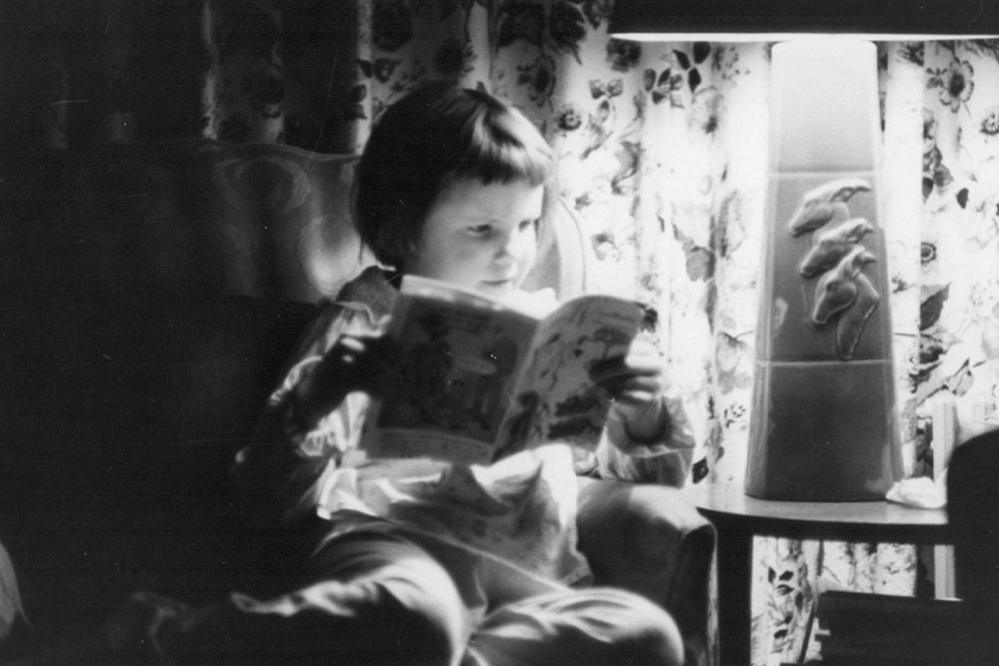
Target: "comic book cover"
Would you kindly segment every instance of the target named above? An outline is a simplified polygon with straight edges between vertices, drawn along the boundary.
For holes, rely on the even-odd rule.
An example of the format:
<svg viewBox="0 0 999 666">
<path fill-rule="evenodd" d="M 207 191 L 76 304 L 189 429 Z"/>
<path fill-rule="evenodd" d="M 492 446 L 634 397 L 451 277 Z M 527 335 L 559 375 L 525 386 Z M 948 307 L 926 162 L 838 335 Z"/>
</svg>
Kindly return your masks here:
<svg viewBox="0 0 999 666">
<path fill-rule="evenodd" d="M 626 351 L 644 319 L 642 308 L 632 301 L 605 295 L 582 296 L 563 304 L 543 319 L 474 293 L 437 281 L 406 275 L 388 331 L 399 343 L 401 364 L 397 378 L 370 411 L 361 445 L 370 457 L 429 457 L 467 463 L 487 463 L 543 441 L 559 440 L 595 447 L 610 405 L 607 397 L 589 378 L 589 367 L 595 362 Z"/>
</svg>

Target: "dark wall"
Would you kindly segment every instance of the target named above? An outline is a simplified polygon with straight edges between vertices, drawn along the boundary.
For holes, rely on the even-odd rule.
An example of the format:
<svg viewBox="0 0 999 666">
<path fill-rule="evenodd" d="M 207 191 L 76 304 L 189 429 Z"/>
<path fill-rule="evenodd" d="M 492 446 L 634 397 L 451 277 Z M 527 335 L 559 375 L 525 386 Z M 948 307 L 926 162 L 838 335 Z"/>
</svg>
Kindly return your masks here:
<svg viewBox="0 0 999 666">
<path fill-rule="evenodd" d="M 46 112 L 64 113 L 66 130 L 72 145 L 80 146 L 106 139 L 109 115 L 115 111 L 132 112 L 144 138 L 198 134 L 200 126 L 200 94 L 206 67 L 206 54 L 199 37 L 200 0 L 124 0 L 116 3 L 97 0 L 9 0 L 0 4 L 0 78 L 5 83 L 0 90 L 0 137 L 6 145 L 29 146 L 45 145 Z"/>
<path fill-rule="evenodd" d="M 47 125 L 56 124 L 65 129 L 65 147 L 85 147 L 108 140 L 112 115 L 127 114 L 136 141 L 201 136 L 233 142 L 260 140 L 281 142 L 321 152 L 340 152 L 348 142 L 344 137 L 352 122 L 350 90 L 355 71 L 356 3 L 348 0 L 274 0 L 262 2 L 240 0 L 5 0 L 0 6 L 0 144 L 16 148 L 58 144 Z M 257 127 L 276 119 L 283 131 L 263 138 Z"/>
</svg>

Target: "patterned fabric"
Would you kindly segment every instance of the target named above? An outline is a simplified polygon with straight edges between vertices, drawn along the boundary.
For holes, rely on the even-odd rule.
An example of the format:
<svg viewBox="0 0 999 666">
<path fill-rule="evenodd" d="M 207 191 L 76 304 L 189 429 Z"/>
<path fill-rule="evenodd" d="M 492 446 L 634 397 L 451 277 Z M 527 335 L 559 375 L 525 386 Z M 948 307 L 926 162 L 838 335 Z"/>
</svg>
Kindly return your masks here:
<svg viewBox="0 0 999 666">
<path fill-rule="evenodd" d="M 284 142 L 284 123 L 285 79 L 281 54 L 278 45 L 281 24 L 279 11 L 256 3 L 219 3 L 207 2 L 203 10 L 204 40 L 211 57 L 207 79 L 210 83 L 204 90 L 203 101 L 206 111 L 203 117 L 205 136 L 226 141 Z"/>
</svg>

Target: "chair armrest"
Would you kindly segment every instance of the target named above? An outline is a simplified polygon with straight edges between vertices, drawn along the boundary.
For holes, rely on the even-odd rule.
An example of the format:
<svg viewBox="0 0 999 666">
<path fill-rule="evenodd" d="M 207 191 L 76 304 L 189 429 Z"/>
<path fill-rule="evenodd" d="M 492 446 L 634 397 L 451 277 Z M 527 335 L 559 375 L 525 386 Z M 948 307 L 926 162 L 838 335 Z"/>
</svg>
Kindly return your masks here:
<svg viewBox="0 0 999 666">
<path fill-rule="evenodd" d="M 668 610 L 680 628 L 686 643 L 696 642 L 705 645 L 707 637 L 710 575 L 716 540 L 715 527 L 674 487 L 581 478 L 577 521 L 580 551 L 585 555 L 594 574 L 595 583 L 623 588 L 645 596 Z"/>
</svg>

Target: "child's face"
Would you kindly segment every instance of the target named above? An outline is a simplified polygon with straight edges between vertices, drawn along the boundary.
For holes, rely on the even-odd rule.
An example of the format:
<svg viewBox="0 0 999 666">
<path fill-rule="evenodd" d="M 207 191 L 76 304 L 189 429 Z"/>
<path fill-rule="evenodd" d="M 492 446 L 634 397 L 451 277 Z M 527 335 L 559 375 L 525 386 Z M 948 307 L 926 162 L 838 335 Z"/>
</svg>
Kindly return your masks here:
<svg viewBox="0 0 999 666">
<path fill-rule="evenodd" d="M 420 247 L 407 258 L 402 268 L 403 272 L 453 283 L 494 298 L 499 298 L 517 290 L 535 260 L 537 239 L 537 221 L 542 216 L 543 188 L 524 181 L 485 184 L 475 179 L 462 179 L 454 182 L 443 191 L 428 215 L 423 228 Z"/>
</svg>

